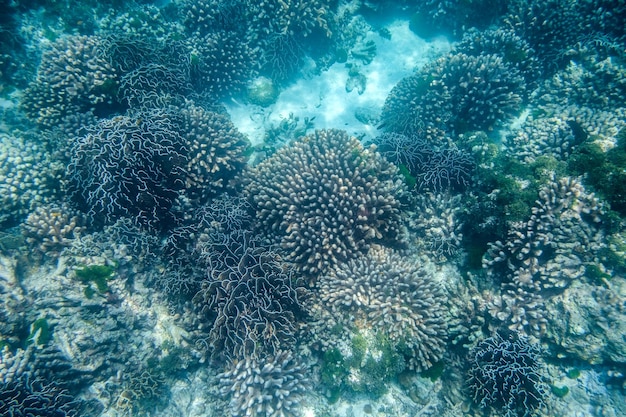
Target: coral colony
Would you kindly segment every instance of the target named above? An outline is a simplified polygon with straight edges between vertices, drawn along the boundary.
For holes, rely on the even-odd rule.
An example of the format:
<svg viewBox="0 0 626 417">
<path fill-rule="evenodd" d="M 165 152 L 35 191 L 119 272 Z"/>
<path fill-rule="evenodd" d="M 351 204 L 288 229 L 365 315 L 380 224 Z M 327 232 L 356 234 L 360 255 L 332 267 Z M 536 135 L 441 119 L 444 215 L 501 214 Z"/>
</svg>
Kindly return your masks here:
<svg viewBox="0 0 626 417">
<path fill-rule="evenodd" d="M 0 25 L 0 416 L 226 416 L 241 417 L 386 416 L 505 417 L 626 415 L 626 92 L 626 0 L 260 0 L 85 1 L 77 2 L 3 2 Z"/>
</svg>

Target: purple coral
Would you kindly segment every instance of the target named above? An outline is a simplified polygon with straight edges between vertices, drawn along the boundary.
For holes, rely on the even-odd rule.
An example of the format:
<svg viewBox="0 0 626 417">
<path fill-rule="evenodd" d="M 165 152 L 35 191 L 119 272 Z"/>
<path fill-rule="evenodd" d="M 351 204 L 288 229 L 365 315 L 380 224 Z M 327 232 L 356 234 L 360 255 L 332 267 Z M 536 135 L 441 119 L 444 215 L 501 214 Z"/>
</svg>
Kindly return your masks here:
<svg viewBox="0 0 626 417">
<path fill-rule="evenodd" d="M 244 244 L 229 247 L 223 254 L 224 259 L 222 267 L 211 271 L 201 290 L 195 295 L 194 300 L 202 315 L 207 319 L 208 335 L 200 344 L 212 349 L 212 357 L 224 357 L 232 360 L 248 357 L 260 357 L 266 354 L 277 354 L 280 350 L 290 348 L 295 342 L 295 313 L 301 309 L 298 293 L 299 284 L 294 276 L 275 254 L 262 247 L 258 247 L 253 240 L 246 240 Z"/>
<path fill-rule="evenodd" d="M 429 189 L 435 192 L 439 192 L 449 189 L 462 188 L 470 184 L 474 167 L 474 160 L 469 153 L 452 145 L 446 146 L 437 146 L 422 137 L 410 136 L 397 133 L 385 133 L 373 140 L 378 147 L 379 152 L 396 165 L 403 166 L 416 178 L 418 189 Z"/>
<path fill-rule="evenodd" d="M 535 410 L 543 406 L 546 392 L 546 385 L 543 380 L 540 347 L 529 342 L 525 337 L 512 334 L 506 339 L 498 334 L 482 341 L 470 352 L 469 359 L 470 365 L 468 385 L 472 393 L 473 399 L 481 408 L 488 408 L 506 417 L 528 417 L 534 414 Z"/>
<path fill-rule="evenodd" d="M 67 170 L 68 192 L 75 202 L 86 211 L 92 220 L 113 223 L 119 216 L 133 218 L 140 224 L 155 226 L 160 225 L 170 220 L 170 210 L 174 201 L 185 184 L 184 163 L 187 159 L 185 144 L 175 127 L 164 112 L 153 112 L 135 116 L 121 116 L 103 120 L 91 129 L 87 135 L 77 140 L 72 149 L 72 158 Z"/>
</svg>

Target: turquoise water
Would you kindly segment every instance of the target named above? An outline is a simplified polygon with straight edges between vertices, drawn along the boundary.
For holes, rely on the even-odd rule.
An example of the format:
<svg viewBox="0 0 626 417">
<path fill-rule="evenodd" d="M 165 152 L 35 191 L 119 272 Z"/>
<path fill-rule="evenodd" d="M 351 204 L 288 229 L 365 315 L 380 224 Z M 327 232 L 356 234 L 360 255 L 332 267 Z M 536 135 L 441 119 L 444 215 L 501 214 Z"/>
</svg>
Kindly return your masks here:
<svg viewBox="0 0 626 417">
<path fill-rule="evenodd" d="M 466 1 L 182 0 L 162 2 L 3 2 L 0 23 L 0 414 L 14 416 L 616 416 L 626 414 L 624 395 L 626 365 L 626 65 L 625 2 L 600 0 Z"/>
</svg>

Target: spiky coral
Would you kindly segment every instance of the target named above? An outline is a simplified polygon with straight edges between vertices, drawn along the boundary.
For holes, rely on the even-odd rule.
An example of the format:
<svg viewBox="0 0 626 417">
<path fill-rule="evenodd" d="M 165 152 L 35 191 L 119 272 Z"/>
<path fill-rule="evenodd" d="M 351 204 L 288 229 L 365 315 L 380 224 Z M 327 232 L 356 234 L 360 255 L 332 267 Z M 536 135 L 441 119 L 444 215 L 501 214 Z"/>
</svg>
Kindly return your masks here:
<svg viewBox="0 0 626 417">
<path fill-rule="evenodd" d="M 419 262 L 403 258 L 398 254 L 388 250 L 373 249 L 369 254 L 339 265 L 320 278 L 318 297 L 311 308 L 322 320 L 326 332 L 337 325 L 349 327 L 355 325 L 375 329 L 385 335 L 400 353 L 406 356 L 409 367 L 420 370 L 427 369 L 440 359 L 443 355 L 447 330 L 447 325 L 443 306 L 444 294 L 440 285 L 429 276 Z"/>
<path fill-rule="evenodd" d="M 401 238 L 399 198 L 404 190 L 396 169 L 373 150 L 364 148 L 357 139 L 340 130 L 319 130 L 290 144 L 263 162 L 250 173 L 251 180 L 247 193 L 256 213 L 261 229 L 280 245 L 290 259 L 304 272 L 315 275 L 340 261 L 346 261 L 367 250 L 372 242 L 395 242 Z"/>
</svg>

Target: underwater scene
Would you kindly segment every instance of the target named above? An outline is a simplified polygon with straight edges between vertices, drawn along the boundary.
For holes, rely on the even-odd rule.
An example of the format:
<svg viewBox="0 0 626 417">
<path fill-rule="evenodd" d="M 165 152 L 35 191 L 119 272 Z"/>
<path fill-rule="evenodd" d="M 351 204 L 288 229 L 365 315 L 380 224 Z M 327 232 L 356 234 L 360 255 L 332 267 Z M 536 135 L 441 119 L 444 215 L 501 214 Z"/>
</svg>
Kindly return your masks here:
<svg viewBox="0 0 626 417">
<path fill-rule="evenodd" d="M 626 416 L 626 0 L 0 0 L 0 416 L 109 417 L 133 416 L 170 417 L 613 417 Z"/>
</svg>

